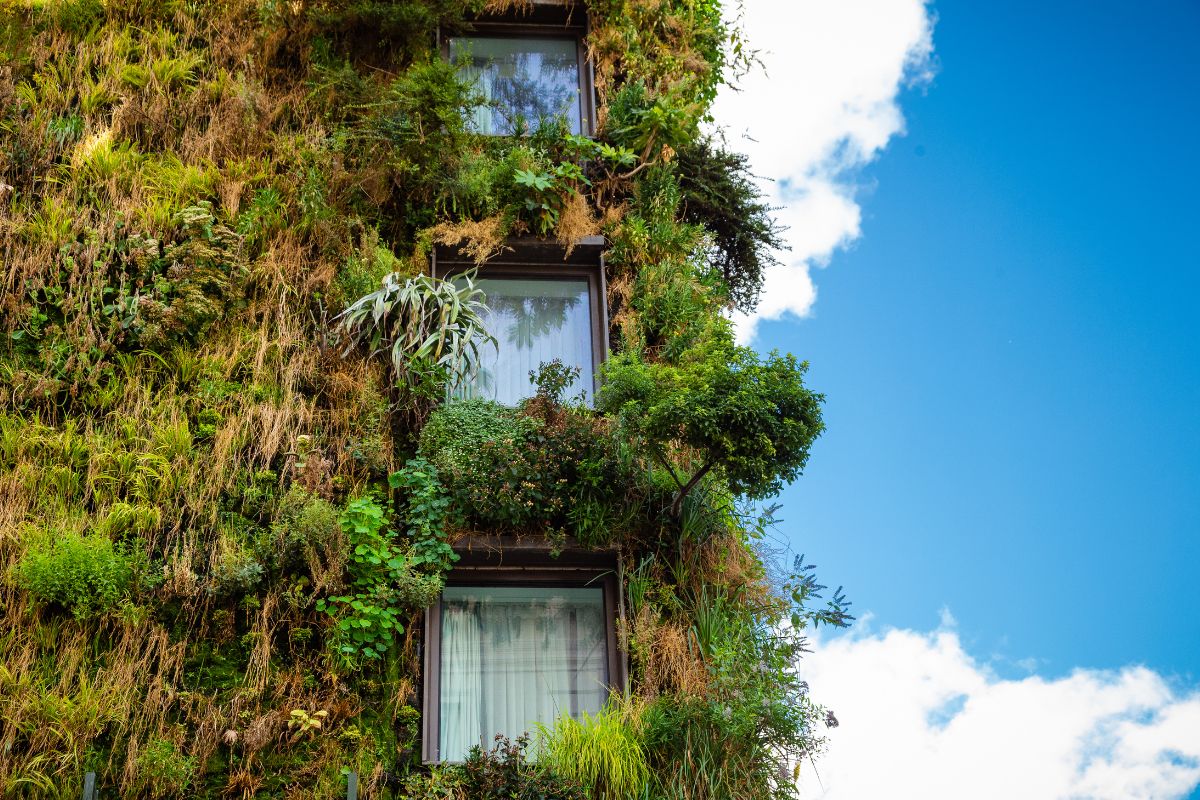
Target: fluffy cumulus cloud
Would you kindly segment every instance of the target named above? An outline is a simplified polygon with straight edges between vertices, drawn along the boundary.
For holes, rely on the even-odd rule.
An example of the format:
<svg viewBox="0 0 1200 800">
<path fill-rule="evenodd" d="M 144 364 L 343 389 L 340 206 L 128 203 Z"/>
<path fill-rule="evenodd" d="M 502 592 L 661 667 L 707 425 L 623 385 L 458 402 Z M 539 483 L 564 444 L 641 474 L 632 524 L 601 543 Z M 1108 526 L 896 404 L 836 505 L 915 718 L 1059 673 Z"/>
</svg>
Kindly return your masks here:
<svg viewBox="0 0 1200 800">
<path fill-rule="evenodd" d="M 823 641 L 805 665 L 816 698 L 834 711 L 841 724 L 829 732 L 830 750 L 815 763 L 802 766 L 801 785 L 805 797 L 839 800 L 873 798 L 1048 800 L 1095 798 L 1119 800 L 1186 798 L 1200 785 L 1200 691 L 1182 691 L 1148 668 L 1131 667 L 1118 671 L 1078 670 L 1064 677 L 1049 679 L 1033 675 L 1019 679 L 1002 679 L 967 654 L 953 628 L 947 624 L 932 633 L 898 630 L 850 635 Z"/>
<path fill-rule="evenodd" d="M 904 122 L 897 100 L 904 87 L 927 82 L 932 75 L 933 14 L 927 0 L 744 0 L 743 24 L 750 46 L 759 51 L 762 67 L 741 80 L 737 91 L 727 91 L 717 100 L 716 115 L 733 146 L 749 154 L 755 173 L 775 180 L 762 182 L 767 195 L 781 208 L 776 217 L 788 228 L 786 263 L 767 272 L 761 304 L 754 315 L 738 319 L 741 338 L 751 339 L 758 320 L 808 314 L 817 295 L 809 270 L 825 264 L 836 249 L 848 244 L 860 235 L 861 211 L 855 196 L 858 170 L 878 156 L 891 138 L 903 132 Z"/>
</svg>

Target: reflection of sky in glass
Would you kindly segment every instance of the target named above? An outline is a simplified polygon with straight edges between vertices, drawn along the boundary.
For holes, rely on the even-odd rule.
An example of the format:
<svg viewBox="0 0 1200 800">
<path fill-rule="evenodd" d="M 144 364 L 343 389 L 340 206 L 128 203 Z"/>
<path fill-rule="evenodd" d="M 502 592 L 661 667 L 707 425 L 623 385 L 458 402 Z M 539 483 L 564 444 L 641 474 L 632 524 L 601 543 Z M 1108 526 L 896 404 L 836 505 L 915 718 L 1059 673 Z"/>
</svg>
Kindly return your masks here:
<svg viewBox="0 0 1200 800">
<path fill-rule="evenodd" d="M 515 405 L 536 392 L 528 373 L 555 359 L 580 370 L 580 377 L 565 391 L 565 398 L 574 398 L 591 389 L 594 371 L 589 282 L 584 279 L 478 279 L 477 284 L 484 292 L 489 310 L 484 319 L 485 329 L 497 339 L 498 347 L 484 346 L 480 348 L 480 368 L 473 386 L 460 391 L 464 395 L 488 398 L 507 405 Z"/>
<path fill-rule="evenodd" d="M 462 74 L 480 90 L 490 104 L 476 110 L 472 125 L 478 132 L 490 134 L 513 134 L 518 118 L 535 127 L 543 117 L 563 116 L 574 133 L 579 134 L 581 122 L 577 41 L 572 38 L 463 37 L 450 39 L 450 57 L 457 62 L 464 54 L 470 57 L 462 68 Z"/>
</svg>

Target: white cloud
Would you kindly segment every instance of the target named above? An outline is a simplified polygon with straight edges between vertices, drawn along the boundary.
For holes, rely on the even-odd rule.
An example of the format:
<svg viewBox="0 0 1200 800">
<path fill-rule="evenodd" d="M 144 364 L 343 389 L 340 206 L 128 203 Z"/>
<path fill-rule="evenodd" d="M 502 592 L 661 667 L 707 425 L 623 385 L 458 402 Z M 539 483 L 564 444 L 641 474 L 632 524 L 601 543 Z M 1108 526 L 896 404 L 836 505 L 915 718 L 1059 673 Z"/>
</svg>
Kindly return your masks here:
<svg viewBox="0 0 1200 800">
<path fill-rule="evenodd" d="M 828 732 L 829 750 L 812 765 L 802 764 L 801 787 L 805 797 L 838 800 L 876 798 L 1047 800 L 1090 798 L 1121 800 L 1183 798 L 1200 785 L 1200 691 L 1181 692 L 1148 668 L 1133 666 L 1117 671 L 1078 670 L 1062 678 L 1002 679 L 967 654 L 945 616 L 942 629 L 929 633 L 903 630 L 848 635 L 821 641 L 804 665 L 815 699 L 833 710 L 841 724 Z"/>
<path fill-rule="evenodd" d="M 744 25 L 749 45 L 758 51 L 765 67 L 742 79 L 739 91 L 724 91 L 715 108 L 716 119 L 728 130 L 730 144 L 748 153 L 755 173 L 776 181 L 763 183 L 767 196 L 782 208 L 777 219 L 788 227 L 786 263 L 767 272 L 761 304 L 753 316 L 738 318 L 740 337 L 751 339 L 758 320 L 808 314 L 817 296 L 810 274 L 811 266 L 823 266 L 837 248 L 846 246 L 860 235 L 861 211 L 855 199 L 855 172 L 875 158 L 892 137 L 903 132 L 903 118 L 896 99 L 904 86 L 929 81 L 931 74 L 933 15 L 926 0 L 745 0 Z"/>
</svg>

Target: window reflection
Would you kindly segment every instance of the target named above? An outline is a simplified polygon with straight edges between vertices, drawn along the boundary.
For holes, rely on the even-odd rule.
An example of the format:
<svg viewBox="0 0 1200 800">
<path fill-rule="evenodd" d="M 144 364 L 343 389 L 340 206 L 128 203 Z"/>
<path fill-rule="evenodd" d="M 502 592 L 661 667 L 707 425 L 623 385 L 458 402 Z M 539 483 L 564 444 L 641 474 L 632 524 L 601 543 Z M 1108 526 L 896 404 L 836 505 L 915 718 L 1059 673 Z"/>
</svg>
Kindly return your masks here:
<svg viewBox="0 0 1200 800">
<path fill-rule="evenodd" d="M 521 125 L 536 126 L 544 117 L 564 117 L 573 134 L 581 133 L 580 81 L 577 39 L 570 38 L 460 37 L 450 40 L 450 58 L 461 66 L 461 74 L 483 94 L 489 104 L 478 108 L 471 123 L 479 133 L 503 135 L 522 133 Z"/>
<path fill-rule="evenodd" d="M 578 398 L 591 387 L 594 373 L 591 310 L 589 283 L 586 279 L 504 278 L 483 278 L 476 283 L 484 292 L 488 309 L 483 325 L 497 340 L 497 347 L 481 347 L 478 375 L 470 386 L 461 387 L 457 394 L 462 397 L 481 397 L 514 406 L 536 392 L 528 376 L 542 364 L 558 359 L 566 366 L 579 369 L 579 376 L 563 395 L 566 400 Z"/>
</svg>

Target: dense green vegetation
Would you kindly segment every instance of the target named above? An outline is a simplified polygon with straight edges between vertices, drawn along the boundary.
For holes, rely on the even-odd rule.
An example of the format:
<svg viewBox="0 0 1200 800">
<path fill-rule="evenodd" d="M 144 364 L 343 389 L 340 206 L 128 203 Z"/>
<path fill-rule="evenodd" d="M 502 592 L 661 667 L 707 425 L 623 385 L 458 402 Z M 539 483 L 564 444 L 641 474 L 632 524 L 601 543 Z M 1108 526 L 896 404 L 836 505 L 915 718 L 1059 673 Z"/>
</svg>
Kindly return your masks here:
<svg viewBox="0 0 1200 800">
<path fill-rule="evenodd" d="M 825 604 L 806 564 L 773 581 L 760 545 L 767 522 L 742 501 L 767 497 L 802 471 L 821 424 L 822 397 L 803 386 L 803 363 L 734 346 L 725 310 L 752 307 L 778 234 L 740 159 L 701 133 L 713 96 L 750 58 L 714 0 L 587 0 L 600 127 L 594 140 L 547 122 L 521 138 L 473 135 L 466 119 L 482 100 L 435 51 L 434 30 L 484 10 L 524 13 L 521 0 L 0 0 L 0 610 L 0 793 L 7 797 L 78 797 L 84 771 L 95 770 L 107 797 L 330 798 L 344 795 L 346 772 L 358 771 L 364 798 L 730 798 L 795 796 L 793 772 L 820 749 L 824 717 L 798 674 L 806 627 L 849 621 L 840 592 Z M 508 532 L 619 549 L 626 571 L 621 640 L 630 655 L 631 687 L 597 716 L 559 723 L 453 766 L 426 768 L 419 759 L 422 609 L 437 597 L 457 557 L 450 542 L 476 532 Z M 430 248 L 457 244 L 482 264 L 512 235 L 539 235 L 569 247 L 596 232 L 606 236 L 612 357 L 595 407 L 562 401 L 571 376 L 553 362 L 532 377 L 538 393 L 519 408 L 444 399 L 487 341 L 474 288 L 428 277 Z"/>
</svg>

